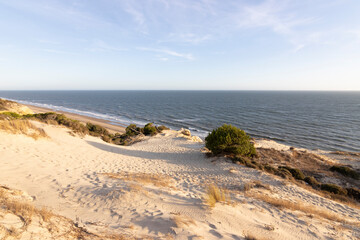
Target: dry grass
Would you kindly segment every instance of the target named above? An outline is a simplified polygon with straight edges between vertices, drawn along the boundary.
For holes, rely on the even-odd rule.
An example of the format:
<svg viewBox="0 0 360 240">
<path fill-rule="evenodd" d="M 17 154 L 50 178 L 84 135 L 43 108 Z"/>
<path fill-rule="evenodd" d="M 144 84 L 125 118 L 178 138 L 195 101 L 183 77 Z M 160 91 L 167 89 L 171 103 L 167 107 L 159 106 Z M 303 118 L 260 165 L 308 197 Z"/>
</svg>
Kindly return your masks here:
<svg viewBox="0 0 360 240">
<path fill-rule="evenodd" d="M 31 222 L 33 216 L 36 215 L 40 216 L 41 218 L 44 222 L 48 222 L 54 215 L 52 212 L 45 208 L 44 207 L 40 209 L 35 208 L 33 205 L 27 202 L 19 200 L 14 198 L 14 196 L 18 196 L 22 194 L 21 193 L 20 191 L 11 190 L 6 187 L 2 186 L 0 186 L 0 204 L 1 208 L 17 216 L 24 222 L 25 226 L 29 225 Z"/>
<path fill-rule="evenodd" d="M 172 178 L 166 175 L 162 174 L 141 173 L 135 173 L 123 172 L 121 173 L 103 173 L 103 175 L 116 179 L 120 179 L 124 181 L 129 181 L 146 185 L 152 185 L 158 187 L 172 187 L 173 182 Z"/>
<path fill-rule="evenodd" d="M 0 120 L 0 130 L 2 130 L 9 133 L 16 134 L 23 134 L 30 137 L 34 138 L 35 140 L 40 138 L 44 138 L 48 137 L 44 130 L 36 127 L 32 123 L 27 120 L 21 120 L 16 119 L 12 120 Z"/>
<path fill-rule="evenodd" d="M 333 213 L 328 210 L 320 208 L 315 206 L 302 203 L 298 202 L 292 202 L 287 200 L 275 198 L 271 197 L 267 195 L 254 194 L 250 194 L 251 197 L 265 202 L 281 209 L 284 208 L 284 209 L 288 209 L 294 211 L 299 211 L 315 216 L 321 217 L 328 220 L 342 223 L 346 223 L 352 225 L 360 226 L 360 223 L 357 223 L 349 221 Z"/>
<path fill-rule="evenodd" d="M 205 196 L 206 203 L 211 207 L 214 207 L 217 202 L 227 203 L 225 204 L 227 204 L 231 202 L 230 196 L 226 190 L 218 187 L 218 186 L 214 184 L 210 184 L 212 185 L 209 185 Z"/>
<path fill-rule="evenodd" d="M 55 216 L 54 215 L 54 213 L 47 209 L 48 208 L 43 207 L 39 210 L 37 210 L 37 212 L 41 217 L 44 222 L 46 222 L 50 221 L 51 217 Z"/>
<path fill-rule="evenodd" d="M 5 197 L 0 199 L 0 204 L 2 208 L 16 215 L 23 221 L 25 225 L 29 225 L 31 222 L 32 216 L 33 216 L 35 212 L 35 208 L 31 204 L 24 202 L 13 200 L 9 198 Z"/>
<path fill-rule="evenodd" d="M 251 233 L 245 233 L 244 235 L 244 239 L 247 240 L 262 240 L 262 238 L 259 238 L 254 235 Z"/>
<path fill-rule="evenodd" d="M 30 229 L 29 224 L 38 220 L 40 218 L 44 221 L 38 225 L 48 230 L 52 235 L 52 239 L 57 239 L 66 235 L 66 239 L 100 240 L 135 240 L 137 238 L 123 234 L 108 234 L 104 233 L 99 235 L 88 232 L 86 229 L 79 227 L 71 220 L 53 213 L 45 208 L 39 209 L 36 208 L 29 203 L 18 200 L 23 193 L 20 191 L 10 189 L 4 186 L 0 186 L 0 213 L 5 212 L 11 213 L 19 217 L 23 221 L 24 225 L 20 228 L 16 228 L 12 226 L 8 227 L 0 226 L 0 239 L 19 239 L 22 235 L 24 233 Z M 30 232 L 32 238 L 43 239 L 40 232 Z M 147 240 L 151 238 L 143 238 Z"/>
<path fill-rule="evenodd" d="M 172 218 L 172 219 L 178 228 L 182 228 L 187 227 L 191 225 L 196 225 L 195 221 L 189 217 L 184 215 L 177 215 Z"/>
<path fill-rule="evenodd" d="M 250 191 L 253 188 L 262 188 L 267 190 L 271 190 L 271 188 L 269 184 L 265 184 L 258 180 L 254 180 L 250 182 L 246 182 L 243 186 L 243 191 L 246 192 Z"/>
</svg>

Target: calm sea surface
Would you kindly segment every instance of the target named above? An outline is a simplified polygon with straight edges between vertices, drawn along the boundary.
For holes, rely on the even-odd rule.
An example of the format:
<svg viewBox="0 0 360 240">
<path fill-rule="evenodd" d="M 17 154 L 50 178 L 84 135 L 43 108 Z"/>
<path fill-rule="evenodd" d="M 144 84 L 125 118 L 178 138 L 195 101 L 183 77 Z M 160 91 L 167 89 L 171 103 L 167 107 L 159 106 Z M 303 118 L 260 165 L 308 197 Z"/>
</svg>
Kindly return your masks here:
<svg viewBox="0 0 360 240">
<path fill-rule="evenodd" d="M 149 122 L 168 126 L 173 129 L 188 128 L 196 135 L 205 137 L 209 131 L 225 123 L 234 125 L 244 130 L 253 137 L 271 139 L 284 144 L 312 149 L 355 151 L 360 151 L 360 92 L 313 92 L 255 91 L 0 91 L 0 97 L 15 100 L 20 102 L 48 108 L 76 113 L 109 120 L 116 124 L 125 125 L 132 123 L 143 125 Z"/>
</svg>

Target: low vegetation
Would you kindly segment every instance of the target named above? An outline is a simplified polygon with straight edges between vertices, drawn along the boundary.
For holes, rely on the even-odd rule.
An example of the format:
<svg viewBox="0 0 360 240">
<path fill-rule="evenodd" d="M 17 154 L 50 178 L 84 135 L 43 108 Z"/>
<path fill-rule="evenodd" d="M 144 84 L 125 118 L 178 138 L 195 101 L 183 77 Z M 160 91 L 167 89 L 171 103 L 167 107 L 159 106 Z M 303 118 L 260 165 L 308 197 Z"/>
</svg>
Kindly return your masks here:
<svg viewBox="0 0 360 240">
<path fill-rule="evenodd" d="M 14 119 L 12 120 L 0 120 L 0 130 L 14 134 L 23 134 L 27 136 L 34 138 L 32 139 L 46 138 L 47 136 L 44 130 L 35 126 L 30 122 L 28 120 Z"/>
<path fill-rule="evenodd" d="M 138 184 L 147 185 L 152 185 L 158 187 L 172 187 L 173 183 L 173 179 L 170 177 L 166 175 L 162 174 L 142 173 L 118 172 L 120 173 L 104 173 L 102 174 L 106 176 L 115 179 L 120 179 L 120 180 L 133 182 Z"/>
<path fill-rule="evenodd" d="M 211 132 L 205 139 L 207 148 L 211 151 L 211 155 L 221 155 L 229 157 L 234 163 L 243 165 L 252 168 L 264 171 L 268 173 L 276 175 L 302 185 L 306 183 L 316 191 L 321 191 L 325 193 L 323 195 L 339 201 L 351 204 L 355 201 L 360 202 L 360 191 L 356 186 L 356 181 L 349 185 L 346 178 L 351 178 L 359 181 L 360 176 L 358 172 L 347 166 L 333 166 L 329 169 L 327 163 L 320 157 L 314 154 L 303 151 L 297 151 L 292 148 L 290 153 L 283 151 L 278 151 L 274 149 L 266 149 L 260 148 L 256 151 L 247 134 L 243 131 L 233 126 L 225 124 Z M 333 184 L 323 183 L 319 180 L 323 177 L 320 173 L 333 176 L 331 172 L 337 172 L 344 176 L 342 182 L 345 187 Z"/>
<path fill-rule="evenodd" d="M 299 202 L 293 202 L 288 200 L 275 198 L 267 195 L 257 194 L 251 194 L 251 197 L 265 202 L 274 206 L 280 208 L 288 209 L 294 211 L 301 211 L 307 214 L 315 215 L 329 220 L 332 221 L 336 221 L 342 223 L 347 223 L 353 225 L 359 226 L 359 223 L 350 222 L 326 209 L 324 209 L 303 203 Z"/>
<path fill-rule="evenodd" d="M 331 171 L 340 173 L 341 174 L 347 177 L 349 177 L 358 180 L 360 179 L 360 174 L 354 170 L 349 167 L 345 166 L 341 166 L 335 165 L 330 168 Z"/>
<path fill-rule="evenodd" d="M 342 195 L 347 195 L 347 190 L 335 184 L 321 184 L 321 190 L 322 190 L 332 193 Z"/>
<path fill-rule="evenodd" d="M 236 155 L 246 157 L 252 157 L 256 156 L 256 151 L 254 145 L 250 141 L 250 137 L 242 130 L 234 126 L 225 124 L 224 125 L 212 131 L 205 139 L 206 143 L 206 147 L 215 155 L 221 154 L 232 155 Z"/>
<path fill-rule="evenodd" d="M 206 204 L 211 207 L 214 207 L 217 202 L 228 203 L 230 203 L 230 197 L 227 191 L 226 190 L 221 188 L 214 184 L 212 184 L 208 186 L 208 188 L 205 197 Z"/>
<path fill-rule="evenodd" d="M 181 228 L 185 228 L 191 225 L 196 225 L 195 221 L 190 217 L 183 215 L 179 215 L 181 214 L 177 215 L 173 217 L 172 218 L 172 219 L 174 222 L 176 226 L 176 227 Z"/>
<path fill-rule="evenodd" d="M 148 123 L 142 128 L 138 127 L 134 124 L 130 124 L 126 129 L 126 132 L 123 134 L 118 133 L 112 134 L 106 129 L 102 126 L 90 123 L 83 124 L 82 122 L 68 118 L 64 114 L 60 114 L 52 112 L 33 114 L 20 115 L 20 114 L 12 112 L 0 112 L 0 120 L 6 120 L 9 122 L 21 121 L 28 122 L 28 120 L 34 120 L 50 124 L 66 126 L 70 129 L 75 133 L 82 136 L 89 135 L 99 137 L 106 142 L 111 143 L 118 145 L 129 145 L 142 140 L 143 136 L 153 136 L 160 133 L 164 130 L 168 130 L 169 128 L 162 126 L 156 126 L 152 123 Z"/>
<path fill-rule="evenodd" d="M 71 220 L 59 215 L 55 214 L 51 211 L 45 208 L 37 208 L 32 205 L 32 203 L 24 199 L 21 191 L 13 190 L 4 186 L 0 186 L 0 216 L 3 216 L 7 214 L 12 214 L 18 217 L 22 223 L 22 227 L 11 225 L 16 223 L 8 222 L 6 225 L 0 224 L 0 239 L 28 239 L 30 235 L 30 239 L 67 239 L 100 240 L 115 240 L 113 239 L 123 240 L 127 239 L 131 240 L 135 240 L 134 237 L 123 234 L 109 234 L 99 235 L 91 233 L 85 229 L 77 226 L 77 224 Z"/>
</svg>

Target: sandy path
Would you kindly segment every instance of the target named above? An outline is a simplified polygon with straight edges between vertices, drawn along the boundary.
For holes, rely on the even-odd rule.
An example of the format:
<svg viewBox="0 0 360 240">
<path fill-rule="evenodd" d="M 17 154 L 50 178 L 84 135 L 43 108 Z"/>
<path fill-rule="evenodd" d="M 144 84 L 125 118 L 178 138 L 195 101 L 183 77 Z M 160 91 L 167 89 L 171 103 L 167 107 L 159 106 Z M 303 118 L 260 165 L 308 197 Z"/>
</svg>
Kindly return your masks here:
<svg viewBox="0 0 360 240">
<path fill-rule="evenodd" d="M 36 141 L 28 137 L 0 132 L 0 183 L 25 191 L 36 198 L 36 205 L 45 206 L 76 221 L 93 231 L 102 231 L 109 230 L 133 234 L 138 237 L 149 236 L 161 239 L 173 236 L 177 239 L 243 239 L 245 234 L 251 233 L 259 238 L 272 239 L 353 239 L 360 236 L 360 230 L 356 227 L 338 227 L 338 223 L 315 217 L 310 217 L 299 211 L 294 212 L 279 209 L 260 201 L 246 197 L 240 190 L 244 183 L 257 180 L 270 186 L 272 190 L 253 189 L 257 192 L 294 201 L 300 201 L 327 209 L 351 221 L 360 221 L 360 211 L 342 204 L 328 200 L 291 184 L 284 184 L 282 180 L 255 170 L 233 164 L 221 159 L 206 158 L 200 150 L 204 145 L 176 136 L 176 132 L 170 131 L 134 145 L 126 147 L 108 144 L 97 138 L 87 136 L 83 139 L 71 136 L 65 128 L 35 123 L 45 129 L 51 139 L 41 139 Z M 216 183 L 234 191 L 232 197 L 233 205 L 217 203 L 212 210 L 205 204 L 203 198 L 209 183 Z M 110 178 L 102 173 L 120 173 L 128 173 L 154 174 L 170 178 L 169 186 L 161 187 L 135 181 Z M 182 226 L 174 221 L 174 217 L 184 220 Z"/>
</svg>

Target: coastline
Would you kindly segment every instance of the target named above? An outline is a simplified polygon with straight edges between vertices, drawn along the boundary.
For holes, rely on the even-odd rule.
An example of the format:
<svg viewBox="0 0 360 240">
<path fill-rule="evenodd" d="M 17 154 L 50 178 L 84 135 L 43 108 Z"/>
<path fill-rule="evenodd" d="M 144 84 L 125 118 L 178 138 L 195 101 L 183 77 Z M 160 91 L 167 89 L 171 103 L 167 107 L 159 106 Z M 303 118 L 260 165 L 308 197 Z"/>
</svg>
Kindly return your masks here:
<svg viewBox="0 0 360 240">
<path fill-rule="evenodd" d="M 58 113 L 63 114 L 69 118 L 85 123 L 90 122 L 94 124 L 100 125 L 104 127 L 111 132 L 114 133 L 116 132 L 123 133 L 125 132 L 125 126 L 116 125 L 114 124 L 110 121 L 103 119 L 96 118 L 78 114 L 62 111 L 58 111 L 48 108 L 40 107 L 32 105 L 24 104 L 22 104 L 28 107 L 35 113 L 39 113 L 54 112 Z"/>
<path fill-rule="evenodd" d="M 168 130 L 132 145 L 125 146 L 108 143 L 97 137 L 89 135 L 81 136 L 69 133 L 69 129 L 32 120 L 32 130 L 40 129 L 47 135 L 35 139 L 24 134 L 0 131 L 0 149 L 1 154 L 0 199 L 6 207 L 0 209 L 0 238 L 14 232 L 23 239 L 30 235 L 43 239 L 74 239 L 69 237 L 71 230 L 82 230 L 89 235 L 81 239 L 114 239 L 114 235 L 121 239 L 197 239 L 251 239 L 290 239 L 357 239 L 360 234 L 360 206 L 334 201 L 325 194 L 315 191 L 304 182 L 298 182 L 290 176 L 284 178 L 261 170 L 239 164 L 219 156 L 207 156 L 204 145 L 178 131 Z M 334 175 L 328 170 L 330 166 L 340 163 L 347 165 L 356 163 L 348 160 L 350 156 L 343 156 L 339 161 L 331 156 L 327 158 L 311 155 L 307 149 L 291 149 L 287 146 L 268 139 L 255 141 L 261 160 L 254 162 L 262 164 L 269 163 L 273 166 L 288 166 L 308 174 L 309 170 L 324 174 L 321 183 L 346 184 L 356 185 L 356 181 Z M 31 215 L 27 212 L 19 213 L 11 204 L 20 197 L 25 200 Z M 84 122 L 95 121 L 104 126 L 104 120 L 58 111 L 72 118 L 76 117 Z M 51 111 L 51 109 L 27 105 L 32 110 L 39 113 Z M 224 196 L 215 199 L 216 193 L 211 193 L 212 188 Z M 59 238 L 59 232 L 64 232 L 64 238 Z M 53 231 L 55 223 L 59 230 Z M 66 220 L 68 225 L 62 224 Z M 298 219 L 295 223 L 294 216 Z M 24 219 L 29 223 L 28 227 Z"/>
</svg>

